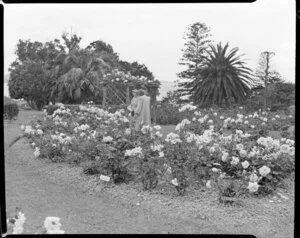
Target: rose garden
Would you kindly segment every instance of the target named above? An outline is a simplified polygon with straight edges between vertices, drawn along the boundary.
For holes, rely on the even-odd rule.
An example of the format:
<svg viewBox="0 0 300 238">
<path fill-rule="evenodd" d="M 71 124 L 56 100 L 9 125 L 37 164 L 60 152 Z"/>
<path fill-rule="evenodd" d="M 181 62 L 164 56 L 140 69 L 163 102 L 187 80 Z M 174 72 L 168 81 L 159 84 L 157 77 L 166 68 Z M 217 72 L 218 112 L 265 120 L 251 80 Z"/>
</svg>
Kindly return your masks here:
<svg viewBox="0 0 300 238">
<path fill-rule="evenodd" d="M 279 198 L 284 202 L 290 198 L 281 192 L 293 186 L 295 166 L 295 145 L 294 136 L 295 112 L 288 107 L 293 104 L 291 99 L 284 98 L 283 93 L 289 94 L 290 86 L 275 80 L 275 73 L 269 83 L 269 95 L 261 85 L 253 88 L 247 86 L 251 80 L 251 74 L 236 55 L 237 50 L 226 52 L 228 45 L 212 47 L 203 63 L 201 72 L 194 71 L 204 79 L 194 87 L 186 83 L 181 83 L 181 87 L 192 95 L 189 99 L 180 99 L 180 90 L 170 93 L 161 101 L 156 101 L 156 90 L 160 84 L 152 75 L 147 68 L 121 62 L 121 67 L 116 67 L 117 58 L 111 47 L 100 42 L 92 44 L 86 49 L 80 49 L 77 44 L 79 39 L 76 35 L 69 39 L 64 35 L 65 42 L 69 49 L 68 53 L 59 51 L 59 41 L 38 45 L 20 41 L 19 48 L 31 45 L 38 52 L 45 52 L 44 63 L 33 59 L 41 54 L 23 57 L 31 58 L 12 65 L 11 71 L 10 92 L 13 98 L 24 98 L 33 109 L 26 112 L 42 111 L 38 118 L 27 123 L 15 123 L 22 131 L 21 136 L 31 148 L 35 160 L 48 161 L 65 166 L 80 168 L 84 177 L 93 177 L 104 186 L 135 188 L 148 194 L 165 189 L 174 191 L 163 195 L 165 198 L 184 199 L 188 200 L 200 194 L 206 194 L 206 200 L 217 201 L 219 205 L 227 209 L 244 206 L 245 201 L 264 201 L 269 204 L 275 202 L 271 198 L 281 193 Z M 130 125 L 130 117 L 126 108 L 131 98 L 131 88 L 142 86 L 155 89 L 152 98 L 152 125 L 143 127 L 136 132 Z M 18 118 L 19 108 L 8 102 L 5 113 L 5 119 L 9 119 L 8 124 L 14 124 L 13 118 Z M 55 217 L 51 218 L 58 225 L 51 228 L 50 218 L 44 222 L 48 233 L 61 233 L 59 219 Z M 208 31 L 203 25 L 195 24 L 190 29 Z M 29 86 L 21 83 L 21 78 L 31 80 L 34 86 Z M 217 63 L 228 70 L 218 71 Z M 24 224 L 24 214 L 20 213 L 19 219 L 23 220 L 20 226 Z M 22 233 L 22 229 L 15 228 L 13 233 Z M 188 77 L 189 72 L 184 72 L 179 77 Z M 114 85 L 121 85 L 121 89 L 114 89 Z M 18 146 L 16 141 L 11 147 Z M 22 51 L 18 51 L 20 60 Z M 102 89 L 113 90 L 108 92 Z"/>
</svg>

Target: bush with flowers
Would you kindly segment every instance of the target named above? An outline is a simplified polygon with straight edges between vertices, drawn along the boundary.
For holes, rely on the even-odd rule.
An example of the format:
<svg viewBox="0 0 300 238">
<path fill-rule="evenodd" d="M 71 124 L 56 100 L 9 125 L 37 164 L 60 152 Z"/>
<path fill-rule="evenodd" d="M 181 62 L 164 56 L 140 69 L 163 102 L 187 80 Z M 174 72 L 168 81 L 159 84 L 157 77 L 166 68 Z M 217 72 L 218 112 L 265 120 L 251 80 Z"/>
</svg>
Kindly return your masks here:
<svg viewBox="0 0 300 238">
<path fill-rule="evenodd" d="M 25 214 L 21 212 L 19 208 L 16 209 L 19 210 L 16 215 L 12 217 L 7 219 L 7 230 L 6 234 L 23 234 L 24 232 L 24 226 L 26 219 Z M 66 232 L 63 230 L 61 230 L 62 225 L 60 222 L 60 218 L 58 217 L 46 217 L 44 222 L 44 226 L 43 229 L 38 233 L 45 234 L 63 234 Z"/>
<path fill-rule="evenodd" d="M 155 188 L 159 182 L 167 181 L 173 184 L 180 195 L 184 195 L 187 187 L 196 184 L 205 185 L 210 188 L 214 187 L 220 190 L 220 196 L 235 197 L 245 194 L 265 195 L 273 192 L 294 170 L 294 142 L 292 134 L 285 138 L 275 139 L 262 133 L 261 130 L 268 130 L 275 122 L 290 125 L 295 120 L 293 116 L 258 111 L 251 114 L 242 113 L 242 108 L 226 111 L 220 109 L 200 110 L 192 105 L 183 105 L 177 110 L 181 113 L 186 113 L 186 118 L 176 125 L 175 132 L 169 133 L 164 140 L 160 131 L 160 126 L 144 127 L 138 132 L 131 130 L 125 110 L 121 109 L 111 113 L 92 104 L 71 106 L 56 103 L 57 108 L 52 115 L 45 115 L 44 119 L 26 126 L 21 127 L 34 150 L 35 158 L 48 158 L 55 162 L 64 161 L 78 164 L 84 167 L 84 172 L 88 174 L 101 174 L 106 182 L 111 180 L 116 184 L 133 180 L 141 182 L 146 190 Z"/>
</svg>

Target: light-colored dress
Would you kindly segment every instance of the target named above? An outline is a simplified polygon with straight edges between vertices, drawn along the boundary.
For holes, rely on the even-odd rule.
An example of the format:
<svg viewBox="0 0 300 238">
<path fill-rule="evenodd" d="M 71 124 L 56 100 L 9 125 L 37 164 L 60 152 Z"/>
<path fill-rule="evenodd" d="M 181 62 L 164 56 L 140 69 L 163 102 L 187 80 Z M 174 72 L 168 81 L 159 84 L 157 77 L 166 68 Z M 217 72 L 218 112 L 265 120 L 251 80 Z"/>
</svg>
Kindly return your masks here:
<svg viewBox="0 0 300 238">
<path fill-rule="evenodd" d="M 138 104 L 135 111 L 135 114 L 137 114 L 137 117 L 135 125 L 135 130 L 139 130 L 143 125 L 151 126 L 151 122 L 150 105 L 150 97 L 145 95 L 141 96 L 140 96 L 138 100 Z"/>
<path fill-rule="evenodd" d="M 133 111 L 135 114 L 135 109 L 137 108 L 138 104 L 138 97 L 133 97 L 130 104 L 127 108 L 130 112 L 130 127 L 133 127 L 134 124 L 135 126 L 136 120 L 137 119 L 135 115 L 133 117 L 131 113 Z"/>
<path fill-rule="evenodd" d="M 129 109 L 127 110 L 134 111 L 135 110 L 138 104 L 138 97 L 133 97 L 130 104 L 127 108 Z"/>
</svg>

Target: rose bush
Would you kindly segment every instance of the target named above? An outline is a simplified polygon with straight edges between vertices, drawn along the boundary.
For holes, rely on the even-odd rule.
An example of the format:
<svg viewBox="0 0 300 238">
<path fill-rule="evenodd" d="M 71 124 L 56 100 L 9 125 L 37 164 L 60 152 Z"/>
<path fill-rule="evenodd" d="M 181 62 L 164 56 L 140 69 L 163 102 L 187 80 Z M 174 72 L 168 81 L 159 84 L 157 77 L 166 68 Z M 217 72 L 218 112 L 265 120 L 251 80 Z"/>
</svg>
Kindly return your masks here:
<svg viewBox="0 0 300 238">
<path fill-rule="evenodd" d="M 249 114 L 243 113 L 243 109 L 239 108 L 227 111 L 219 109 L 198 109 L 192 105 L 182 105 L 177 109 L 181 113 L 186 113 L 186 118 L 176 125 L 175 131 L 169 134 L 163 139 L 160 126 L 144 127 L 138 132 L 130 129 L 126 112 L 122 109 L 111 112 L 102 109 L 92 104 L 72 106 L 56 104 L 57 109 L 50 115 L 46 115 L 43 120 L 21 127 L 34 150 L 35 158 L 47 158 L 57 162 L 62 161 L 82 165 L 86 174 L 100 174 L 109 178 L 116 184 L 133 180 L 142 182 L 144 189 L 154 189 L 160 181 L 167 181 L 173 184 L 180 195 L 184 194 L 188 186 L 201 185 L 218 188 L 221 196 L 238 196 L 242 194 L 247 194 L 265 195 L 273 192 L 294 170 L 294 136 L 290 134 L 285 138 L 278 139 L 270 137 L 267 132 L 272 129 L 281 128 L 294 124 L 294 115 L 286 115 L 260 111 Z"/>
</svg>

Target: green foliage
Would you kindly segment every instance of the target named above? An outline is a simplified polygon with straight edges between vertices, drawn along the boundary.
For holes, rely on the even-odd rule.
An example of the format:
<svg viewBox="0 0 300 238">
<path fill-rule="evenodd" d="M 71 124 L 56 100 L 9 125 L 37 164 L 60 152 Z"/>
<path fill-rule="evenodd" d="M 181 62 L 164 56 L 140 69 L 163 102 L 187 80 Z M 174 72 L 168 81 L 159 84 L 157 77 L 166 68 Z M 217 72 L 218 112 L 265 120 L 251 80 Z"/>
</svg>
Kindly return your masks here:
<svg viewBox="0 0 300 238">
<path fill-rule="evenodd" d="M 160 103 L 162 104 L 158 104 L 155 112 L 156 114 L 156 123 L 162 125 L 173 125 L 177 124 L 183 119 L 184 115 L 184 114 L 179 112 L 177 107 L 169 103 Z"/>
<path fill-rule="evenodd" d="M 148 68 L 143 64 L 142 65 L 135 61 L 135 62 L 130 63 L 126 61 L 121 61 L 121 60 L 117 63 L 119 63 L 119 69 L 125 72 L 129 72 L 132 76 L 137 76 L 139 77 L 143 76 L 147 78 L 148 80 L 152 81 L 154 80 L 154 76 L 153 76 L 152 72 L 150 72 Z"/>
<path fill-rule="evenodd" d="M 175 106 L 176 106 L 186 101 L 180 98 L 181 94 L 178 90 L 173 90 L 175 91 L 168 91 L 166 96 L 163 99 L 162 97 L 161 103 L 169 103 Z"/>
<path fill-rule="evenodd" d="M 193 92 L 193 88 L 197 82 L 196 81 L 198 77 L 199 71 L 202 67 L 205 61 L 205 57 L 207 54 L 208 44 L 211 42 L 209 38 L 210 36 L 210 29 L 203 23 L 195 22 L 197 23 L 192 24 L 188 26 L 184 35 L 184 38 L 187 42 L 184 44 L 183 55 L 179 64 L 187 67 L 187 69 L 179 73 L 178 76 L 181 80 L 178 84 L 180 88 L 179 91 L 184 95 L 188 95 Z"/>
<path fill-rule="evenodd" d="M 80 46 L 81 38 L 75 34 L 70 36 L 67 32 L 62 34 L 62 43 L 57 39 L 45 43 L 37 42 L 19 40 L 16 52 L 17 60 L 12 63 L 10 67 L 10 79 L 8 83 L 10 96 L 16 99 L 25 99 L 31 107 L 41 110 L 49 101 L 54 102 L 61 102 L 69 104 L 93 101 L 98 103 L 102 103 L 102 91 L 101 89 L 105 74 L 109 73 L 113 69 L 117 69 L 123 65 L 126 69 L 126 72 L 130 72 L 134 75 L 145 75 L 148 79 L 153 81 L 154 77 L 145 65 L 141 65 L 136 62 L 130 63 L 123 61 L 119 61 L 119 55 L 113 50 L 112 46 L 100 40 L 92 42 L 84 50 Z"/>
<path fill-rule="evenodd" d="M 40 110 L 47 102 L 46 91 L 44 87 L 49 78 L 42 63 L 38 63 L 33 61 L 27 61 L 22 64 L 15 67 L 11 72 L 10 76 L 10 80 L 8 81 L 9 93 L 12 98 L 19 99 L 24 98 L 28 103 L 28 104 Z"/>
<path fill-rule="evenodd" d="M 229 105 L 245 101 L 250 92 L 250 87 L 252 82 L 251 75 L 251 70 L 245 66 L 245 64 L 237 54 L 239 48 L 234 48 L 227 53 L 229 45 L 227 44 L 223 47 L 220 42 L 217 46 L 210 46 L 211 51 L 198 76 L 199 76 L 193 89 L 192 100 L 201 105 L 210 105 L 215 104 L 220 106 Z"/>
<path fill-rule="evenodd" d="M 275 83 L 273 84 L 268 86 L 267 101 L 267 107 L 269 107 L 273 112 L 283 110 L 288 110 L 289 105 L 294 105 L 295 101 L 295 84 L 291 83 Z M 245 109 L 248 111 L 253 111 L 264 108 L 264 89 L 265 88 L 261 87 L 259 88 L 255 88 L 251 90 L 251 95 L 246 101 L 244 104 Z"/>
<path fill-rule="evenodd" d="M 19 112 L 19 109 L 17 104 L 15 103 L 7 103 L 9 104 L 4 104 L 3 115 L 4 119 L 7 120 L 11 120 L 17 117 Z"/>
<path fill-rule="evenodd" d="M 40 42 L 32 42 L 29 40 L 25 41 L 19 40 L 16 52 L 17 60 L 12 63 L 9 68 L 10 74 L 10 80 L 8 81 L 9 93 L 12 98 L 19 99 L 23 98 L 27 101 L 29 105 L 37 109 L 41 109 L 44 105 L 48 103 L 47 96 L 47 89 L 45 86 L 51 78 L 51 72 L 50 70 L 53 64 L 54 59 L 58 53 L 62 51 L 61 45 L 60 45 L 58 40 L 47 42 L 44 44 Z"/>
<path fill-rule="evenodd" d="M 283 83 L 283 77 L 274 69 L 271 66 L 272 57 L 275 53 L 266 51 L 261 53 L 260 56 L 259 60 L 258 65 L 255 71 L 255 76 L 258 81 L 258 83 L 263 84 L 264 84 L 266 77 L 266 69 L 267 71 L 267 84 Z"/>
<path fill-rule="evenodd" d="M 60 107 L 56 105 L 48 105 L 46 109 L 46 111 L 48 115 L 52 115 L 54 112 L 56 110 Z"/>
</svg>

